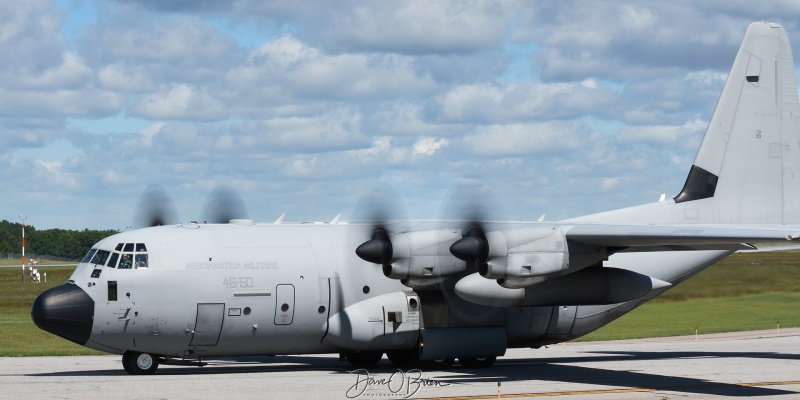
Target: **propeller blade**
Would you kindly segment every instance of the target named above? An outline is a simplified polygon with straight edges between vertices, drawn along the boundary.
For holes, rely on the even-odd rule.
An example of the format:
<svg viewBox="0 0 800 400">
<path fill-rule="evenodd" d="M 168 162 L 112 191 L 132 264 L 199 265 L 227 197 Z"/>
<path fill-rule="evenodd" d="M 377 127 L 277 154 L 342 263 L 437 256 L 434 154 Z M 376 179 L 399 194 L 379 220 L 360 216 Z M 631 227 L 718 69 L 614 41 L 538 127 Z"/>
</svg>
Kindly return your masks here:
<svg viewBox="0 0 800 400">
<path fill-rule="evenodd" d="M 137 228 L 166 225 L 177 224 L 179 220 L 176 206 L 174 201 L 165 188 L 159 185 L 150 185 L 143 191 L 138 200 L 134 217 L 133 226 Z"/>
<path fill-rule="evenodd" d="M 486 237 L 486 231 L 485 222 L 490 214 L 497 215 L 497 209 L 489 188 L 482 179 L 475 177 L 466 177 L 458 180 L 450 192 L 442 207 L 440 214 L 443 220 L 452 227 L 460 227 L 462 238 L 454 242 L 450 247 L 450 253 L 457 258 L 475 266 L 479 267 L 487 262 L 489 255 L 489 243 Z"/>
<path fill-rule="evenodd" d="M 208 196 L 203 206 L 201 214 L 201 220 L 205 223 L 217 223 L 221 224 L 228 223 L 234 219 L 249 219 L 249 214 L 243 200 L 237 191 L 228 185 L 222 185 L 215 188 Z"/>
<path fill-rule="evenodd" d="M 356 250 L 356 255 L 366 261 L 374 264 L 387 265 L 391 263 L 393 255 L 393 247 L 388 233 L 394 230 L 390 227 L 407 219 L 404 206 L 398 193 L 388 185 L 384 183 L 379 183 L 363 193 L 356 204 L 350 219 L 351 223 L 357 221 L 363 222 L 370 235 L 370 239 L 360 244 Z M 364 240 L 362 235 L 360 240 Z"/>
<path fill-rule="evenodd" d="M 496 217 L 498 214 L 498 210 L 489 187 L 482 179 L 475 177 L 467 177 L 458 179 L 450 190 L 440 209 L 440 220 L 445 221 L 469 221 L 461 226 L 467 228 L 473 225 L 480 225 L 479 222 L 487 220 L 490 215 Z"/>
</svg>

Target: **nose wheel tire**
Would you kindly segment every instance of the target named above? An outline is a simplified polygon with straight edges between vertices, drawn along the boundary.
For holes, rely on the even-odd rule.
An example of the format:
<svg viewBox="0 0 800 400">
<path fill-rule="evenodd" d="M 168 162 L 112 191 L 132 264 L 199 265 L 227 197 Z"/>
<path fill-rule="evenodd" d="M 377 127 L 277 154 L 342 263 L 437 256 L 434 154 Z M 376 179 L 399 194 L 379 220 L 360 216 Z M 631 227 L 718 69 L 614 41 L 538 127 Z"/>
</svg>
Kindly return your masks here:
<svg viewBox="0 0 800 400">
<path fill-rule="evenodd" d="M 480 357 L 474 358 L 460 357 L 459 361 L 462 366 L 466 368 L 488 368 L 492 366 L 496 361 L 496 357 Z"/>
<path fill-rule="evenodd" d="M 125 371 L 133 375 L 152 375 L 157 369 L 159 364 L 159 360 L 156 356 L 151 354 L 132 351 L 127 351 L 123 354 L 122 363 Z"/>
</svg>

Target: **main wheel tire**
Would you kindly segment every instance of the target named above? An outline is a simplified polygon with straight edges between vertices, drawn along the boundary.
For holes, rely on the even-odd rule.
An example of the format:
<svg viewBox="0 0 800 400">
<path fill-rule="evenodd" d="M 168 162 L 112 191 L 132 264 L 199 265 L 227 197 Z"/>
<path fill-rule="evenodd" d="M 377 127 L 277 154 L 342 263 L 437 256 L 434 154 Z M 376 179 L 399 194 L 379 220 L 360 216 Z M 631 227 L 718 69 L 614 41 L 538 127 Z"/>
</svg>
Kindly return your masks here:
<svg viewBox="0 0 800 400">
<path fill-rule="evenodd" d="M 130 351 L 126 351 L 122 356 L 122 364 L 125 371 L 129 374 L 134 374 L 133 370 L 130 367 L 130 363 L 131 353 Z"/>
<path fill-rule="evenodd" d="M 123 366 L 128 373 L 134 375 L 151 375 L 157 371 L 159 363 L 159 359 L 155 356 L 151 354 L 132 351 L 126 351 L 123 357 Z"/>
<path fill-rule="evenodd" d="M 377 364 L 381 359 L 383 355 L 383 352 L 367 351 L 362 352 L 352 353 L 346 353 L 345 357 L 349 363 L 355 366 L 373 366 Z"/>
<path fill-rule="evenodd" d="M 459 361 L 462 366 L 466 368 L 488 368 L 492 366 L 496 360 L 496 356 L 490 357 L 479 357 L 475 358 L 469 357 L 460 357 Z"/>
<path fill-rule="evenodd" d="M 446 370 L 452 367 L 455 360 L 454 358 L 445 358 L 447 359 L 428 360 L 424 360 L 419 362 L 419 366 L 423 369 L 430 370 Z"/>
</svg>

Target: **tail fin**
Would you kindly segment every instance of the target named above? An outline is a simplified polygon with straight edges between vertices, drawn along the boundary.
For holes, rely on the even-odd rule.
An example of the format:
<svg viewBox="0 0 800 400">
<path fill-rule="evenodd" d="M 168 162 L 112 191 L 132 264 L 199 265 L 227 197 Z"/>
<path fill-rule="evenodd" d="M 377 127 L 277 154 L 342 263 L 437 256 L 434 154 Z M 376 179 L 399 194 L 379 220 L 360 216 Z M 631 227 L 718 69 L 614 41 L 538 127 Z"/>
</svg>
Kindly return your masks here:
<svg viewBox="0 0 800 400">
<path fill-rule="evenodd" d="M 759 22 L 749 25 L 697 155 L 683 189 L 674 199 L 675 203 L 685 203 L 686 211 L 697 209 L 697 217 L 705 222 L 736 223 L 800 223 L 800 138 L 798 134 L 798 120 L 800 114 L 793 58 L 786 31 L 779 24 Z M 688 213 L 687 217 L 695 217 L 694 213 Z"/>
<path fill-rule="evenodd" d="M 800 112 L 793 58 L 786 31 L 781 25 L 765 22 L 756 22 L 748 27 L 697 155 L 681 192 L 671 201 L 650 204 L 584 217 L 578 220 L 656 223 L 800 224 Z"/>
</svg>

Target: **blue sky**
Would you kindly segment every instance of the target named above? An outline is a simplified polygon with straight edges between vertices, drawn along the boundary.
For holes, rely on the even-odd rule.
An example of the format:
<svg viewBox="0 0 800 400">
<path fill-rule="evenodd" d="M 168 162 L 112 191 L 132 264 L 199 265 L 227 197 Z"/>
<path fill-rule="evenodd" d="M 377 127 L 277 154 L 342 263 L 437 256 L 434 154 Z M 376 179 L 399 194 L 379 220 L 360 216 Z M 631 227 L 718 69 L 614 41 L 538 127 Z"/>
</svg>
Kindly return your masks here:
<svg viewBox="0 0 800 400">
<path fill-rule="evenodd" d="M 797 44 L 800 7 L 791 1 L 774 1 L 753 9 L 750 1 L 559 1 L 384 1 L 380 2 L 186 1 L 0 0 L 0 167 L 6 195 L 0 201 L 0 219 L 16 220 L 21 213 L 37 228 L 121 229 L 131 225 L 138 197 L 149 184 L 164 185 L 176 201 L 181 221 L 197 220 L 207 195 L 219 185 L 231 185 L 241 194 L 253 219 L 270 222 L 286 211 L 286 221 L 329 220 L 337 214 L 358 215 L 356 204 L 365 191 L 379 183 L 393 188 L 411 218 L 430 219 L 449 214 L 447 197 L 461 182 L 478 178 L 486 185 L 498 219 L 533 220 L 545 213 L 550 221 L 658 200 L 661 193 L 674 196 L 681 188 L 747 24 L 764 19 L 784 24 Z"/>
</svg>

